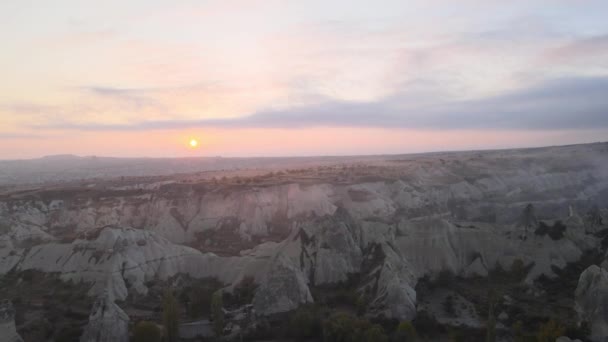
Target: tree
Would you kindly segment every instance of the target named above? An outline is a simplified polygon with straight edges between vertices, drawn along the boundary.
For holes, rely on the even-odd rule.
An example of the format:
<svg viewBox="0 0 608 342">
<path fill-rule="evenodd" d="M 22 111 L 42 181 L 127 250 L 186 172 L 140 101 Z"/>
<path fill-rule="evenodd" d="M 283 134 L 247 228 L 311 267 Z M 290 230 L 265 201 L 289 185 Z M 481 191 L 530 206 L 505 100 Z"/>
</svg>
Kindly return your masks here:
<svg viewBox="0 0 608 342">
<path fill-rule="evenodd" d="M 410 321 L 402 321 L 397 327 L 393 337 L 393 341 L 406 342 L 412 342 L 417 340 L 418 336 L 415 328 Z"/>
<path fill-rule="evenodd" d="M 161 342 L 161 332 L 157 325 L 151 322 L 147 321 L 140 321 L 134 328 L 133 333 L 133 337 L 132 342 Z"/>
<path fill-rule="evenodd" d="M 526 275 L 526 268 L 524 263 L 522 259 L 518 258 L 517 258 L 513 260 L 510 270 L 514 277 L 518 280 L 519 280 L 523 279 Z"/>
<path fill-rule="evenodd" d="M 328 342 L 388 342 L 388 337 L 381 325 L 376 324 L 372 325 L 367 319 L 360 319 L 350 314 L 339 312 L 331 316 L 323 322 L 323 341 Z"/>
<path fill-rule="evenodd" d="M 565 328 L 556 322 L 556 321 L 552 319 L 545 323 L 541 325 L 537 334 L 537 342 L 553 342 L 559 337 L 563 335 L 565 331 Z"/>
<path fill-rule="evenodd" d="M 178 332 L 179 314 L 177 301 L 173 293 L 170 289 L 166 289 L 164 293 L 163 302 L 163 323 L 165 336 L 167 342 L 176 342 L 178 339 Z"/>
<path fill-rule="evenodd" d="M 323 321 L 323 340 L 327 342 L 347 342 L 352 341 L 360 328 L 356 318 L 354 316 L 341 312 L 331 315 L 324 323 Z"/>
<path fill-rule="evenodd" d="M 318 312 L 312 308 L 304 306 L 296 310 L 296 311 L 291 317 L 289 324 L 289 331 L 292 336 L 298 340 L 303 340 L 310 338 L 317 337 L 319 334 L 320 326 L 320 322 Z"/>
<path fill-rule="evenodd" d="M 514 341 L 517 342 L 523 342 L 525 341 L 525 337 L 523 328 L 523 324 L 522 321 L 517 321 L 517 322 L 513 324 L 513 331 Z"/>
<path fill-rule="evenodd" d="M 214 331 L 217 336 L 222 336 L 225 322 L 223 307 L 223 294 L 221 289 L 213 293 L 211 300 L 210 310 L 211 312 L 211 318 L 213 322 Z"/>
<path fill-rule="evenodd" d="M 495 310 L 494 306 L 495 306 L 494 294 L 492 292 L 489 296 L 488 305 L 489 309 L 488 310 L 488 317 L 486 325 L 487 332 L 486 333 L 486 342 L 494 342 L 496 338 L 496 319 L 494 311 Z"/>
<path fill-rule="evenodd" d="M 600 211 L 599 207 L 596 203 L 588 212 L 586 216 L 588 222 L 593 226 L 601 226 L 603 222 L 602 221 L 601 211 Z"/>
<path fill-rule="evenodd" d="M 527 238 L 528 229 L 532 228 L 538 224 L 538 220 L 535 213 L 535 209 L 533 205 L 531 204 L 527 204 L 522 214 L 520 221 L 520 225 L 524 227 L 524 234 L 523 239 Z"/>
<path fill-rule="evenodd" d="M 364 334 L 365 338 L 364 339 L 365 342 L 388 342 L 388 338 L 384 330 L 381 325 L 375 324 L 374 325 L 367 329 Z"/>
<path fill-rule="evenodd" d="M 451 317 L 455 317 L 456 315 L 455 307 L 454 302 L 454 297 L 451 295 L 450 295 L 446 297 L 443 303 L 443 307 L 445 312 L 446 313 Z"/>
</svg>

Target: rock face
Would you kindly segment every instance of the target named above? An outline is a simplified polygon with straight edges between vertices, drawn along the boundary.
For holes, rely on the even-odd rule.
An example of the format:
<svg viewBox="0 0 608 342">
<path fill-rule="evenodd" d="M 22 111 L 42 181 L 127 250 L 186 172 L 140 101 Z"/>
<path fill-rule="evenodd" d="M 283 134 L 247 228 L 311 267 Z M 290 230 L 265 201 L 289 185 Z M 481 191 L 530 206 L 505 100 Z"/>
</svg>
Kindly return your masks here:
<svg viewBox="0 0 608 342">
<path fill-rule="evenodd" d="M 125 312 L 107 295 L 103 295 L 96 300 L 89 318 L 89 322 L 80 340 L 82 342 L 128 342 L 129 338 L 129 318 Z"/>
<path fill-rule="evenodd" d="M 562 337 L 558 337 L 555 342 L 582 342 L 581 340 L 577 339 L 573 340 L 565 336 L 560 336 Z"/>
<path fill-rule="evenodd" d="M 23 342 L 22 338 L 19 335 L 16 330 L 14 317 L 15 313 L 12 303 L 8 300 L 3 300 L 0 303 L 0 340 L 8 342 Z"/>
<path fill-rule="evenodd" d="M 279 264 L 271 269 L 271 271 L 261 286 L 256 292 L 253 301 L 254 308 L 258 314 L 267 315 L 278 313 L 287 312 L 295 309 L 302 304 L 308 303 L 313 301 L 311 294 L 307 285 L 305 276 L 298 270 L 292 267 Z"/>
<path fill-rule="evenodd" d="M 526 281 L 530 282 L 542 275 L 555 276 L 553 271 L 579 259 L 584 252 L 601 244 L 600 238 L 588 232 L 601 231 L 608 199 L 608 172 L 600 161 L 608 159 L 607 143 L 554 148 L 387 157 L 372 160 L 369 165 L 340 166 L 262 182 L 180 182 L 176 180 L 142 184 L 120 184 L 104 183 L 10 192 L 0 195 L 0 274 L 30 270 L 57 273 L 63 280 L 91 284 L 90 296 L 106 293 L 110 301 L 127 299 L 130 294 L 147 294 L 147 281 L 186 274 L 194 278 L 215 278 L 228 287 L 251 275 L 259 286 L 254 298 L 255 310 L 262 315 L 287 311 L 312 300 L 311 291 L 314 287 L 350 285 L 358 295 L 367 295 L 372 313 L 398 319 L 411 319 L 416 313 L 416 284 L 419 278 L 447 271 L 463 276 L 484 276 L 498 264 L 507 270 L 518 258 L 525 265 L 533 265 Z M 593 213 L 583 220 L 570 208 Z"/>
<path fill-rule="evenodd" d="M 604 342 L 608 341 L 608 271 L 595 265 L 588 267 L 581 275 L 575 294 L 575 308 L 579 315 L 581 320 L 589 322 L 591 329 L 591 336 L 593 341 Z"/>
</svg>

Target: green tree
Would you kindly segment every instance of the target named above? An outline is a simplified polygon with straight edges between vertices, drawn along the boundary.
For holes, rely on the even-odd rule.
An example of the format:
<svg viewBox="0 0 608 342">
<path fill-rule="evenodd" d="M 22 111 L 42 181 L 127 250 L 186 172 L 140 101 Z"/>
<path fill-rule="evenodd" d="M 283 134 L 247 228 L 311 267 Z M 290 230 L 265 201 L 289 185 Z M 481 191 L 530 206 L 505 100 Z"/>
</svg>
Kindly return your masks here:
<svg viewBox="0 0 608 342">
<path fill-rule="evenodd" d="M 140 321 L 135 325 L 133 332 L 133 339 L 130 340 L 133 342 L 161 342 L 161 332 L 156 324 L 148 321 Z"/>
<path fill-rule="evenodd" d="M 213 293 L 211 300 L 211 305 L 210 309 L 211 313 L 211 318 L 213 322 L 214 331 L 217 336 L 222 336 L 225 322 L 223 307 L 223 294 L 221 289 Z"/>
<path fill-rule="evenodd" d="M 166 289 L 164 293 L 163 302 L 163 322 L 165 337 L 167 342 L 176 342 L 178 339 L 178 332 L 179 314 L 177 301 L 174 295 L 172 290 Z"/>
</svg>

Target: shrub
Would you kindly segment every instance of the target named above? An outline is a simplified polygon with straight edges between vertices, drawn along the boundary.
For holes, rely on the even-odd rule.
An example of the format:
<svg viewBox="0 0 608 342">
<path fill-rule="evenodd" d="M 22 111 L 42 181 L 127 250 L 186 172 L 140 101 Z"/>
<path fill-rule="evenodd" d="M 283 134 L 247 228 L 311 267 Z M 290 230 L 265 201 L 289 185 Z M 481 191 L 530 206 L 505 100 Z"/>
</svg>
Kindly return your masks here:
<svg viewBox="0 0 608 342">
<path fill-rule="evenodd" d="M 456 314 L 454 304 L 454 297 L 450 295 L 446 297 L 443 303 L 443 306 L 445 313 L 452 317 L 456 316 Z"/>
<path fill-rule="evenodd" d="M 565 329 L 562 325 L 558 324 L 555 320 L 552 319 L 545 323 L 541 325 L 537 334 L 537 338 L 538 342 L 552 342 L 565 333 Z"/>
<path fill-rule="evenodd" d="M 367 342 L 388 342 L 388 337 L 385 332 L 381 325 L 377 325 L 379 324 L 374 324 L 364 332 L 364 341 Z"/>
<path fill-rule="evenodd" d="M 329 318 L 323 322 L 323 340 L 327 342 L 344 342 L 348 341 L 352 338 L 356 325 L 355 318 L 345 313 L 336 313 Z"/>
<path fill-rule="evenodd" d="M 538 227 L 535 231 L 535 234 L 541 236 L 548 235 L 553 240 L 559 240 L 563 238 L 566 227 L 561 221 L 557 221 L 551 226 L 550 226 L 543 222 L 540 222 Z"/>
<path fill-rule="evenodd" d="M 447 287 L 451 286 L 454 281 L 455 276 L 453 272 L 449 270 L 443 270 L 441 271 L 440 271 L 436 278 L 434 282 L 436 286 L 443 288 L 447 288 Z"/>
<path fill-rule="evenodd" d="M 585 340 L 588 339 L 591 333 L 590 328 L 588 322 L 584 321 L 577 325 L 569 325 L 569 326 L 565 328 L 565 332 L 564 335 L 569 337 L 574 340 L 575 339 Z"/>
<path fill-rule="evenodd" d="M 235 299 L 237 304 L 247 304 L 252 302 L 254 295 L 256 287 L 255 281 L 253 277 L 247 276 L 242 279 L 234 288 L 233 295 Z"/>
<path fill-rule="evenodd" d="M 518 258 L 514 260 L 513 261 L 510 270 L 513 275 L 517 280 L 521 280 L 522 279 L 526 276 L 527 272 L 526 267 L 522 259 Z"/>
<path fill-rule="evenodd" d="M 402 321 L 397 327 L 393 336 L 393 340 L 401 342 L 409 342 L 416 341 L 418 338 L 416 330 L 412 323 L 408 321 Z"/>
<path fill-rule="evenodd" d="M 309 338 L 317 337 L 320 332 L 320 321 L 318 313 L 317 311 L 308 307 L 301 307 L 295 311 L 291 318 L 289 322 L 289 331 L 291 336 L 299 340 L 303 340 Z"/>
<path fill-rule="evenodd" d="M 139 321 L 133 330 L 133 339 L 130 341 L 137 342 L 161 342 L 161 332 L 158 326 L 154 323 L 147 321 Z"/>
<path fill-rule="evenodd" d="M 518 321 L 513 324 L 513 333 L 514 341 L 517 342 L 524 342 L 525 338 L 522 321 Z"/>
<path fill-rule="evenodd" d="M 373 325 L 368 321 L 364 319 L 359 319 L 349 314 L 343 313 L 336 313 L 323 322 L 323 340 L 327 342 L 373 342 L 378 341 L 383 342 L 387 342 L 388 338 L 381 325 Z"/>
<path fill-rule="evenodd" d="M 417 332 L 421 335 L 435 335 L 439 333 L 445 332 L 445 327 L 438 322 L 435 318 L 431 316 L 425 311 L 420 311 L 422 312 L 418 312 L 415 318 L 412 323 L 415 327 Z"/>
</svg>

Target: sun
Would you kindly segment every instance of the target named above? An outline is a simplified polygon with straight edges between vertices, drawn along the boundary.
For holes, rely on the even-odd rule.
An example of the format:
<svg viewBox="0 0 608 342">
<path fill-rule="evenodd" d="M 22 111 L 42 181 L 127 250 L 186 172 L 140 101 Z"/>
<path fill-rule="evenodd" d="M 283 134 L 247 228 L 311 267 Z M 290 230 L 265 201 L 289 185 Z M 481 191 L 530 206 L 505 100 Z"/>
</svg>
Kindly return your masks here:
<svg viewBox="0 0 608 342">
<path fill-rule="evenodd" d="M 190 147 L 192 148 L 196 148 L 198 145 L 199 144 L 197 140 L 195 139 L 191 139 L 189 143 Z"/>
</svg>

